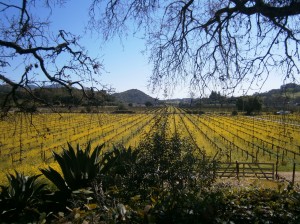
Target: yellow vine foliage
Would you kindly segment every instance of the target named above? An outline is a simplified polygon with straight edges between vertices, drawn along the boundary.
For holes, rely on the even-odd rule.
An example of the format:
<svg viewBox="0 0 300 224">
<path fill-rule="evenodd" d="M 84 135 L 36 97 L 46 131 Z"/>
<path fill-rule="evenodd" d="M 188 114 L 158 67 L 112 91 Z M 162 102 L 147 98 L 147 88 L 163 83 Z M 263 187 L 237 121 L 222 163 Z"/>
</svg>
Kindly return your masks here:
<svg viewBox="0 0 300 224">
<path fill-rule="evenodd" d="M 135 147 L 148 135 L 162 127 L 166 128 L 166 133 L 169 138 L 176 133 L 192 142 L 198 148 L 206 151 L 207 156 L 213 156 L 217 153 L 221 155 L 221 161 L 230 161 L 275 162 L 279 161 L 283 169 L 289 169 L 293 163 L 300 163 L 300 119 L 298 115 L 291 114 L 287 115 L 264 115 L 252 117 L 240 116 L 232 116 L 228 114 L 189 114 L 182 109 L 171 106 L 148 111 L 142 111 L 132 114 L 93 113 L 89 114 L 77 113 L 43 113 L 28 115 L 20 113 L 12 114 L 0 122 L 0 169 L 0 182 L 5 184 L 6 174 L 15 170 L 29 174 L 39 174 L 39 168 L 44 168 L 50 165 L 59 169 L 52 157 L 52 151 L 59 152 L 70 143 L 74 145 L 79 144 L 84 148 L 89 140 L 92 144 L 92 148 L 104 142 L 106 151 L 114 145 L 120 145 Z"/>
</svg>

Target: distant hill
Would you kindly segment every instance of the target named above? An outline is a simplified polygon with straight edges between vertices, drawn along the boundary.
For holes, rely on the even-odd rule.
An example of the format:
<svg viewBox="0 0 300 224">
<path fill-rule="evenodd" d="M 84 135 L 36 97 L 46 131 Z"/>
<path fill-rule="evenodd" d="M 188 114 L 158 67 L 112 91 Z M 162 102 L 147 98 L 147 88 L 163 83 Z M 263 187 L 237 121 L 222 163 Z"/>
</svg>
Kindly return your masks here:
<svg viewBox="0 0 300 224">
<path fill-rule="evenodd" d="M 260 93 L 259 95 L 263 101 L 264 106 L 267 107 L 281 109 L 289 106 L 290 107 L 291 105 L 298 106 L 300 105 L 300 85 L 298 85 L 294 83 L 290 83 L 281 86 L 280 89 L 273 89 L 269 91 L 264 93 Z"/>
<path fill-rule="evenodd" d="M 89 98 L 84 97 L 82 90 L 76 88 L 72 88 L 72 94 L 71 96 L 69 90 L 61 85 L 54 84 L 40 87 L 33 85 L 28 86 L 31 90 L 33 95 L 43 101 L 38 101 L 34 100 L 32 96 L 28 92 L 21 88 L 17 89 L 15 96 L 20 102 L 24 101 L 24 104 L 33 104 L 36 106 L 43 106 L 45 101 L 47 104 L 59 106 L 95 106 L 116 105 L 113 97 L 104 90 L 92 91 L 88 88 L 85 89 L 85 93 L 89 96 L 94 96 Z M 2 105 L 5 101 L 9 92 L 12 91 L 12 87 L 4 84 L 5 85 L 0 85 L 0 105 Z M 11 96 L 9 99 L 11 104 L 13 105 Z"/>
<path fill-rule="evenodd" d="M 293 83 L 289 83 L 284 85 L 277 89 L 273 89 L 266 92 L 260 93 L 254 93 L 253 96 L 259 96 L 262 101 L 265 108 L 273 108 L 277 110 L 285 109 L 286 108 L 291 109 L 295 109 L 296 106 L 300 108 L 300 85 Z M 185 107 L 194 106 L 212 106 L 229 105 L 235 105 L 237 99 L 242 96 L 232 97 L 228 97 L 217 99 L 213 99 L 212 94 L 208 97 L 199 99 L 201 98 L 190 99 L 192 98 L 175 99 L 163 100 L 167 104 L 177 105 Z"/>
<path fill-rule="evenodd" d="M 260 93 L 259 95 L 261 96 L 265 96 L 280 95 L 284 96 L 296 94 L 300 92 L 300 85 L 298 85 L 294 83 L 290 83 L 281 86 L 280 89 L 273 89 L 264 93 Z"/>
<path fill-rule="evenodd" d="M 145 104 L 145 102 L 149 102 L 154 103 L 155 101 L 155 99 L 141 91 L 137 89 L 131 89 L 120 93 L 116 93 L 112 95 L 119 101 L 126 103 L 141 104 Z"/>
</svg>

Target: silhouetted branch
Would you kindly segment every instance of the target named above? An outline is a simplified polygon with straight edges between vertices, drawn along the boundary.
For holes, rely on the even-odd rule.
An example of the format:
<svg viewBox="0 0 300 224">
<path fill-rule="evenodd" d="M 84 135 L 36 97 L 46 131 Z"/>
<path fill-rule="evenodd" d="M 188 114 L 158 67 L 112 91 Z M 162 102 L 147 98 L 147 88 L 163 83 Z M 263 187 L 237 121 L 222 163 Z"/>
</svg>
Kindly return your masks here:
<svg viewBox="0 0 300 224">
<path fill-rule="evenodd" d="M 91 9 L 90 26 L 104 34 L 106 39 L 117 34 L 121 36 L 128 25 L 134 23 L 138 24 L 136 32 L 143 31 L 147 42 L 147 49 L 150 49 L 150 60 L 153 64 L 153 72 L 151 78 L 151 83 L 154 88 L 162 86 L 169 88 L 184 80 L 189 79 L 192 85 L 204 88 L 217 86 L 232 91 L 242 82 L 252 83 L 256 80 L 264 79 L 272 73 L 280 73 L 285 77 L 296 78 L 299 74 L 300 59 L 299 55 L 300 35 L 299 21 L 300 13 L 300 0 L 284 0 L 280 1 L 270 0 L 244 0 L 180 1 L 168 0 L 164 1 L 124 0 L 116 0 L 112 1 L 104 0 L 94 0 Z"/>
</svg>

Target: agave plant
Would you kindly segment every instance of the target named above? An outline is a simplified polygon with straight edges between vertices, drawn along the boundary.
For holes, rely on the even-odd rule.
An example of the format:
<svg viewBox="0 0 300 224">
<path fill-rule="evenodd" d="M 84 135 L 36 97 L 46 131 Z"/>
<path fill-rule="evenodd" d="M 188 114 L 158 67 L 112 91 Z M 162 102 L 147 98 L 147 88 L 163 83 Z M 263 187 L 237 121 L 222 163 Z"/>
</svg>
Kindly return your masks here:
<svg viewBox="0 0 300 224">
<path fill-rule="evenodd" d="M 1 186 L 0 199 L 0 219 L 5 220 L 11 220 L 11 219 L 15 220 L 19 217 L 30 216 L 32 219 L 33 214 L 38 215 L 38 211 L 37 208 L 41 202 L 41 198 L 46 192 L 45 188 L 45 184 L 41 184 L 37 182 L 37 178 L 42 175 L 25 176 L 24 174 L 15 171 L 15 175 L 11 174 L 7 175 L 8 182 L 8 186 Z"/>
<path fill-rule="evenodd" d="M 87 187 L 100 171 L 100 160 L 99 156 L 104 144 L 97 146 L 91 153 L 91 146 L 90 141 L 85 150 L 82 150 L 79 144 L 77 144 L 76 151 L 68 142 L 68 149 L 64 149 L 61 155 L 54 152 L 53 154 L 55 159 L 58 163 L 62 171 L 63 176 L 57 171 L 50 167 L 47 169 L 40 169 L 43 174 L 62 192 L 69 194 L 73 191 L 78 189 Z"/>
<path fill-rule="evenodd" d="M 111 176 L 120 175 L 128 175 L 128 173 L 132 167 L 134 162 L 138 161 L 138 155 L 139 151 L 137 150 L 132 150 L 132 147 L 126 148 L 123 146 L 114 146 L 112 150 L 106 153 L 103 158 L 101 165 L 101 171 L 103 174 L 107 174 Z"/>
</svg>

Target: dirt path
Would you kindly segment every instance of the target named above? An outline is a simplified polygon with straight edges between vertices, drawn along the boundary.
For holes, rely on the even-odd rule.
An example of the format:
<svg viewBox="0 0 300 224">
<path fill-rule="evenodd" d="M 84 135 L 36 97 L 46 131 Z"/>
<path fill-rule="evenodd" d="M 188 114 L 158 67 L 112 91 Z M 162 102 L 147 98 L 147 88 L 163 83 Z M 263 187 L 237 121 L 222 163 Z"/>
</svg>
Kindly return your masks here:
<svg viewBox="0 0 300 224">
<path fill-rule="evenodd" d="M 291 172 L 278 172 L 279 177 L 282 177 L 289 181 L 292 181 L 292 177 L 293 173 Z M 295 183 L 300 183 L 300 172 L 298 171 L 299 172 L 295 172 Z"/>
<path fill-rule="evenodd" d="M 271 180 L 252 178 L 240 178 L 239 180 L 236 178 L 218 178 L 216 182 L 216 186 L 221 185 L 221 186 L 225 185 L 234 187 L 241 188 L 252 186 L 259 186 L 264 188 L 277 189 L 278 189 L 278 182 L 275 180 Z M 281 180 L 292 181 L 292 172 L 278 172 L 279 178 L 279 183 L 280 181 Z M 295 172 L 295 180 L 294 184 L 296 184 L 300 187 L 300 172 L 298 171 L 299 172 Z M 286 184 L 289 182 L 285 182 Z"/>
</svg>

